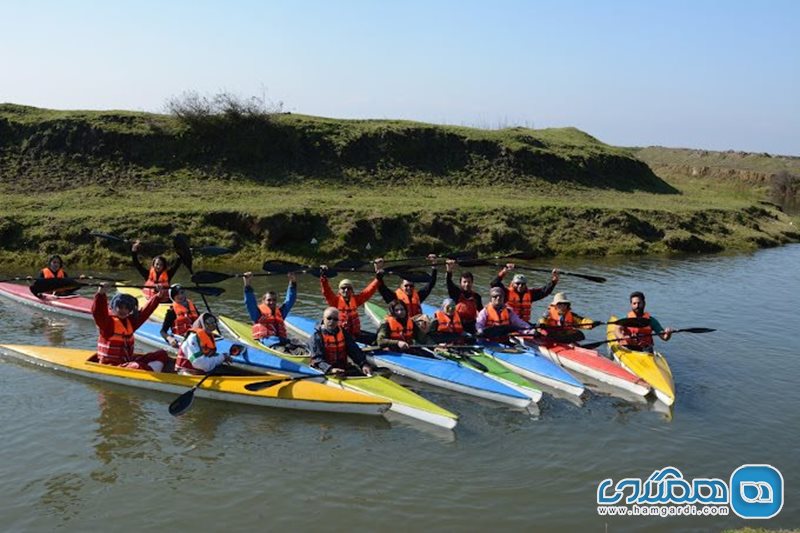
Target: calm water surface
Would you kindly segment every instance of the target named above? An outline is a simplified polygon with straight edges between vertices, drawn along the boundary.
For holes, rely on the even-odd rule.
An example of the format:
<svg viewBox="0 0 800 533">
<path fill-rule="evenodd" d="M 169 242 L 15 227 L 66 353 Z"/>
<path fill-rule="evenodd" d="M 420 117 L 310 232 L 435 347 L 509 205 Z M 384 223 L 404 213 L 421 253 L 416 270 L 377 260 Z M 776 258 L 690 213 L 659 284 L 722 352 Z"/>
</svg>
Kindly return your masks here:
<svg viewBox="0 0 800 533">
<path fill-rule="evenodd" d="M 703 335 L 679 334 L 661 346 L 670 360 L 678 392 L 674 411 L 593 393 L 582 406 L 546 395 L 535 415 L 405 381 L 416 391 L 462 415 L 455 432 L 439 430 L 401 417 L 389 419 L 271 410 L 200 400 L 179 420 L 166 413 L 172 395 L 95 382 L 42 369 L 0 354 L 0 426 L 3 434 L 0 461 L 0 527 L 4 531 L 132 529 L 150 531 L 169 527 L 202 531 L 223 529 L 362 530 L 587 530 L 703 530 L 737 526 L 800 527 L 800 396 L 797 392 L 799 344 L 797 339 L 800 245 L 740 256 L 561 263 L 560 268 L 607 276 L 608 283 L 600 285 L 565 276 L 558 289 L 568 292 L 575 310 L 598 320 L 626 312 L 628 292 L 642 289 L 648 296 L 648 309 L 667 326 L 718 328 L 718 333 Z M 736 518 L 606 518 L 596 514 L 596 486 L 603 478 L 646 477 L 655 470 L 672 464 L 689 477 L 727 477 L 743 463 L 769 463 L 780 469 L 785 479 L 785 505 L 778 517 L 761 524 Z M 92 322 L 38 311 L 3 299 L 0 303 L 0 342 L 93 348 L 96 333 Z M 300 278 L 300 301 L 293 312 L 317 315 L 322 305 L 316 278 Z M 223 284 L 229 292 L 212 302 L 214 310 L 245 318 L 239 280 Z M 267 288 L 285 289 L 284 278 L 257 278 L 257 293 Z M 476 270 L 478 286 L 485 288 L 495 271 Z M 429 302 L 438 303 L 445 294 L 443 275 Z M 589 340 L 602 340 L 600 328 L 589 333 Z M 544 284 L 545 274 L 533 274 L 532 283 Z"/>
</svg>

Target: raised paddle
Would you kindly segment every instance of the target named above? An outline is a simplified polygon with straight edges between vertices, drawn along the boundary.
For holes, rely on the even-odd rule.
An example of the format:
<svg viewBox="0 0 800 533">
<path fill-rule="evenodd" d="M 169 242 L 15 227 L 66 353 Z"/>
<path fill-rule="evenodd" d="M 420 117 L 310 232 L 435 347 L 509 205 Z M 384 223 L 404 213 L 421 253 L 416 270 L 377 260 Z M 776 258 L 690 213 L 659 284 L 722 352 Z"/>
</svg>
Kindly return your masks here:
<svg viewBox="0 0 800 533">
<path fill-rule="evenodd" d="M 467 362 L 478 370 L 485 373 L 489 371 L 488 367 L 487 367 L 469 355 L 465 353 L 461 353 L 459 349 L 470 348 L 475 348 L 471 346 L 454 346 L 452 347 L 446 347 L 445 349 L 447 353 L 446 357 L 450 359 L 462 359 L 467 361 Z M 450 353 L 451 350 L 456 353 Z"/>
<path fill-rule="evenodd" d="M 225 273 L 210 271 L 197 271 L 192 275 L 191 280 L 193 283 L 200 284 L 209 284 L 218 283 L 233 278 L 243 277 L 245 273 Z M 269 276 L 273 273 L 268 273 L 252 273 L 253 277 Z"/>
<path fill-rule="evenodd" d="M 326 374 L 306 375 L 297 377 L 276 379 L 258 382 L 248 383 L 244 388 L 250 391 L 256 392 L 282 383 L 294 382 L 306 379 L 317 378 L 337 377 L 344 378 L 348 375 L 338 376 L 335 374 Z M 386 376 L 391 374 L 390 370 L 386 368 L 376 368 L 372 369 L 372 376 Z"/>
<path fill-rule="evenodd" d="M 36 295 L 44 293 L 50 293 L 59 290 L 74 290 L 83 287 L 98 287 L 103 284 L 97 283 L 88 283 L 70 278 L 52 278 L 48 279 L 38 278 L 34 282 L 30 287 L 31 292 Z M 196 287 L 186 286 L 185 289 L 206 296 L 219 296 L 225 292 L 225 289 L 220 287 Z M 151 286 L 141 285 L 116 285 L 116 287 L 125 288 L 152 288 Z"/>
<path fill-rule="evenodd" d="M 603 277 L 577 273 L 562 271 L 557 269 L 560 275 L 576 277 L 599 283 L 604 283 L 608 280 Z M 528 252 L 517 252 L 502 256 L 493 256 L 492 259 L 515 259 L 530 260 L 538 258 L 535 254 Z M 537 268 L 523 265 L 521 266 L 515 265 L 515 269 L 538 272 L 551 273 L 552 269 Z M 493 266 L 503 267 L 504 265 L 495 263 Z"/>
<path fill-rule="evenodd" d="M 335 269 L 322 269 L 319 267 L 313 267 L 309 265 L 302 265 L 298 263 L 277 259 L 275 260 L 266 260 L 262 266 L 262 270 L 268 273 L 272 274 L 304 273 L 308 273 L 316 277 L 320 277 L 324 274 L 327 278 L 337 277 L 338 273 Z"/>
<path fill-rule="evenodd" d="M 607 343 L 615 342 L 623 340 L 634 340 L 645 337 L 651 337 L 660 334 L 654 333 L 649 334 L 638 334 L 633 336 L 625 337 L 618 339 L 610 339 L 581 345 L 581 347 L 588 349 L 593 349 Z M 693 328 L 685 328 L 673 330 L 671 334 L 680 333 L 702 334 L 716 331 L 716 329 L 708 328 L 697 327 Z"/>
<path fill-rule="evenodd" d="M 234 250 L 226 247 L 210 245 L 210 246 L 197 247 L 191 249 L 193 252 L 210 256 L 217 256 L 230 253 Z M 141 242 L 142 247 L 154 255 L 159 255 L 165 252 L 168 248 L 167 244 L 157 243 Z M 133 241 L 109 234 L 100 232 L 90 232 L 91 236 L 102 238 L 115 242 L 130 245 L 135 241 Z"/>
</svg>

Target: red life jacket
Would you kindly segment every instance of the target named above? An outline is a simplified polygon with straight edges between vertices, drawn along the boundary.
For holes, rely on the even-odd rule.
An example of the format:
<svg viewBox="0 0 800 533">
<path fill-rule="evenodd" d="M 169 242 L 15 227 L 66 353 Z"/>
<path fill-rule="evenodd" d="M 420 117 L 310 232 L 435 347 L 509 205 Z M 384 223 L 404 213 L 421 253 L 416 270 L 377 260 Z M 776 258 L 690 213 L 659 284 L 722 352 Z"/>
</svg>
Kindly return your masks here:
<svg viewBox="0 0 800 533">
<path fill-rule="evenodd" d="M 561 317 L 559 314 L 556 306 L 550 305 L 548 308 L 548 313 L 545 322 L 545 326 L 564 326 L 565 328 L 560 331 L 567 331 L 575 328 L 566 328 L 569 326 L 575 326 L 575 319 L 571 310 L 569 310 L 565 313 L 563 323 L 561 321 Z"/>
<path fill-rule="evenodd" d="M 52 272 L 49 267 L 46 267 L 41 270 L 42 277 L 45 279 L 65 278 L 65 273 L 63 268 L 59 268 L 57 272 L 55 273 Z"/>
<path fill-rule="evenodd" d="M 172 308 L 176 315 L 176 318 L 172 326 L 172 332 L 176 335 L 184 335 L 191 328 L 193 323 L 200 316 L 194 303 L 187 299 L 188 306 L 185 306 L 177 302 L 173 302 Z"/>
<path fill-rule="evenodd" d="M 261 314 L 258 320 L 254 324 L 252 330 L 253 338 L 257 340 L 262 338 L 266 338 L 272 336 L 276 336 L 284 339 L 288 337 L 283 318 L 279 308 L 276 307 L 274 314 L 269 306 L 263 303 L 258 305 Z"/>
<path fill-rule="evenodd" d="M 651 326 L 647 326 L 642 328 L 630 327 L 624 327 L 623 332 L 625 337 L 640 335 L 648 335 L 636 339 L 624 340 L 619 343 L 625 346 L 638 347 L 645 349 L 648 349 L 654 345 L 654 341 L 652 335 L 653 331 Z M 626 317 L 631 318 L 637 318 L 638 316 L 631 310 Z M 644 312 L 641 318 L 651 318 L 650 313 Z"/>
<path fill-rule="evenodd" d="M 399 287 L 395 292 L 396 298 L 404 303 L 406 307 L 408 317 L 413 317 L 421 313 L 421 304 L 418 292 L 414 288 L 412 291 L 412 296 L 410 297 Z"/>
<path fill-rule="evenodd" d="M 405 326 L 392 316 L 387 316 L 386 321 L 389 328 L 389 338 L 393 340 L 404 341 L 408 343 L 412 343 L 414 338 L 413 331 L 413 322 L 410 318 L 406 318 Z"/>
<path fill-rule="evenodd" d="M 330 365 L 336 368 L 346 369 L 348 356 L 346 343 L 343 330 L 340 326 L 335 334 L 330 334 L 320 331 L 323 341 L 325 354 L 324 355 L 325 361 Z"/>
<path fill-rule="evenodd" d="M 476 301 L 474 295 L 468 298 L 464 296 L 464 292 L 461 290 L 456 307 L 456 311 L 462 320 L 466 322 L 476 322 L 478 313 Z"/>
<path fill-rule="evenodd" d="M 438 310 L 435 315 L 438 324 L 437 331 L 441 333 L 447 332 L 452 333 L 463 333 L 464 329 L 458 313 L 454 313 L 452 320 L 444 311 Z"/>
<path fill-rule="evenodd" d="M 155 287 L 156 284 L 160 284 L 163 288 L 159 293 L 159 298 L 162 303 L 170 302 L 168 289 L 170 280 L 166 269 L 159 274 L 156 272 L 155 268 L 151 266 L 148 278 L 145 282 L 145 287 Z M 142 292 L 149 300 L 155 292 L 154 289 L 144 288 Z"/>
<path fill-rule="evenodd" d="M 521 296 L 517 291 L 510 287 L 507 291 L 507 296 L 508 300 L 506 303 L 523 321 L 530 321 L 532 299 L 530 291 L 526 289 Z"/>
<path fill-rule="evenodd" d="M 340 313 L 340 326 L 346 330 L 352 337 L 358 337 L 361 331 L 360 326 L 360 320 L 356 298 L 352 295 L 348 304 L 345 300 L 343 296 L 339 294 L 338 298 L 337 307 Z"/>
<path fill-rule="evenodd" d="M 497 326 L 506 326 L 510 325 L 510 315 L 509 308 L 505 307 L 498 313 L 494 305 L 490 305 L 485 308 L 487 313 L 487 319 L 485 324 L 485 328 Z"/>
<path fill-rule="evenodd" d="M 193 332 L 197 335 L 200 345 L 203 354 L 209 356 L 216 353 L 216 344 L 213 338 L 204 328 L 200 327 L 201 328 L 192 328 L 189 332 Z M 191 371 L 198 373 L 203 373 L 202 371 L 195 369 L 182 350 L 179 349 L 175 364 L 176 369 L 181 369 Z"/>
<path fill-rule="evenodd" d="M 131 320 L 127 318 L 123 320 L 114 315 L 111 315 L 114 325 L 114 332 L 111 337 L 107 338 L 100 333 L 97 344 L 97 353 L 99 364 L 104 364 L 117 366 L 129 361 L 134 356 L 134 329 Z"/>
</svg>

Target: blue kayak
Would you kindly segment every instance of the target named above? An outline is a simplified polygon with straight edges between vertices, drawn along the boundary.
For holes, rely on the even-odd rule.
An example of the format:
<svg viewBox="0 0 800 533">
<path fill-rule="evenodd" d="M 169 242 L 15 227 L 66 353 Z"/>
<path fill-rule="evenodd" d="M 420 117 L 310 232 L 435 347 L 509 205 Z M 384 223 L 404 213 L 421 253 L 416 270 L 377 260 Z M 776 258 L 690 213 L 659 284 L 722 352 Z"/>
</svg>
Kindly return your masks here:
<svg viewBox="0 0 800 533">
<path fill-rule="evenodd" d="M 238 344 L 245 348 L 240 354 L 232 358 L 234 364 L 255 366 L 271 372 L 283 373 L 294 376 L 309 375 L 320 375 L 321 372 L 306 365 L 299 364 L 279 357 L 268 352 L 254 347 Z M 147 344 L 172 351 L 175 350 L 160 336 L 161 325 L 152 321 L 146 321 L 135 333 L 135 338 Z M 237 344 L 228 339 L 219 337 L 215 339 L 217 350 L 221 353 L 229 353 L 232 344 Z"/>
<path fill-rule="evenodd" d="M 498 343 L 481 341 L 483 352 L 514 372 L 534 381 L 565 392 L 578 396 L 582 395 L 585 389 L 584 385 L 561 367 L 547 358 L 535 347 L 510 347 Z"/>
<path fill-rule="evenodd" d="M 532 401 L 530 397 L 506 385 L 485 376 L 480 372 L 450 360 L 425 357 L 382 350 L 377 350 L 366 353 L 371 363 L 381 367 L 386 367 L 398 374 L 443 388 L 519 407 L 527 407 Z M 319 322 L 293 314 L 285 319 L 287 329 L 306 339 L 310 338 Z"/>
</svg>

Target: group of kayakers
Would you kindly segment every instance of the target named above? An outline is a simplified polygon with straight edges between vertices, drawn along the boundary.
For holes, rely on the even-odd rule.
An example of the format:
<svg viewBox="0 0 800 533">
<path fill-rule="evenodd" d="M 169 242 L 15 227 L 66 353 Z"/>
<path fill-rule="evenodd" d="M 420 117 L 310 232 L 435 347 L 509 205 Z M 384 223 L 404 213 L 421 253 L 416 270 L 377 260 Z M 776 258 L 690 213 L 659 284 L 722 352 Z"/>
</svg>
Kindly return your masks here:
<svg viewBox="0 0 800 533">
<path fill-rule="evenodd" d="M 445 261 L 448 297 L 431 317 L 422 313 L 422 304 L 429 296 L 437 280 L 437 257 L 432 254 L 427 257 L 431 264 L 430 280 L 418 289 L 413 281 L 402 277 L 399 286 L 393 290 L 385 284 L 384 262 L 380 257 L 374 261 L 375 277 L 361 292 L 355 292 L 353 281 L 346 279 L 339 281 L 337 294 L 332 291 L 325 264 L 320 267 L 320 287 L 327 306 L 307 348 L 311 365 L 325 372 L 342 373 L 351 369 L 369 375 L 372 369 L 359 343 L 399 351 L 426 355 L 428 347 L 437 343 L 464 343 L 476 337 L 497 341 L 508 341 L 510 335 L 547 337 L 553 342 L 574 343 L 584 339 L 581 329 L 592 329 L 601 323 L 575 313 L 565 293 L 557 292 L 536 325 L 530 322 L 533 303 L 550 296 L 559 282 L 559 272 L 553 269 L 545 286 L 530 288 L 526 276 L 515 272 L 516 264 L 506 263 L 490 283 L 489 302 L 484 307 L 481 295 L 474 290 L 474 278 L 471 272 L 461 271 L 459 286 L 452 280 L 457 261 L 450 259 Z M 170 266 L 164 256 L 154 257 L 148 270 L 139 261 L 140 242 L 135 241 L 131 249 L 133 264 L 145 280 L 146 303 L 141 310 L 134 296 L 119 293 L 108 302 L 107 293 L 113 284 L 101 284 L 95 296 L 92 311 L 98 329 L 97 358 L 100 363 L 160 372 L 168 366 L 169 358 L 164 349 L 141 355 L 134 352 L 134 332 L 155 310 L 160 303 L 171 303 L 162 325 L 161 334 L 167 344 L 179 350 L 174 369 L 184 374 L 204 374 L 230 359 L 230 354 L 218 354 L 214 338 L 218 320 L 209 312 L 200 312 L 181 285 L 170 283 L 182 262 L 179 257 Z M 289 339 L 285 321 L 297 299 L 296 274 L 288 274 L 289 283 L 283 303 L 279 306 L 277 293 L 268 290 L 258 302 L 252 287 L 252 272 L 242 274 L 244 285 L 244 303 L 251 321 L 253 338 L 272 347 L 280 346 L 288 352 L 297 347 Z M 621 343 L 635 350 L 652 351 L 654 335 L 669 341 L 673 329 L 664 327 L 645 311 L 645 295 L 637 291 L 630 294 L 630 310 L 626 317 L 644 319 L 639 327 L 617 327 L 615 333 Z M 388 313 L 375 334 L 362 330 L 358 311 L 377 291 L 388 305 Z M 39 277 L 66 277 L 60 257 L 53 255 Z M 511 274 L 511 282 L 507 287 L 503 280 Z"/>
</svg>

